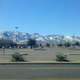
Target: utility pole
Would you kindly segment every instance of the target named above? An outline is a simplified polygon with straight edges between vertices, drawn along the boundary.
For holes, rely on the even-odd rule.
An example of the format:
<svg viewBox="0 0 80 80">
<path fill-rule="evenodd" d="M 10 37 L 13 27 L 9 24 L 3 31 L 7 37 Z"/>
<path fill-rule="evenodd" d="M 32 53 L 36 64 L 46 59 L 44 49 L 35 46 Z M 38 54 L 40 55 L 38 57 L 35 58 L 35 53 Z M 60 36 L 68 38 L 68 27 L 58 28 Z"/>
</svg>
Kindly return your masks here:
<svg viewBox="0 0 80 80">
<path fill-rule="evenodd" d="M 17 26 L 15 26 L 15 32 L 17 33 L 18 31 L 19 27 Z M 16 34 L 15 38 L 16 37 L 15 41 L 17 44 L 17 34 Z"/>
<path fill-rule="evenodd" d="M 3 51 L 3 55 L 5 55 L 5 47 L 4 46 L 2 47 Z"/>
<path fill-rule="evenodd" d="M 15 31 L 17 34 L 17 30 L 20 28 L 17 26 L 15 26 Z M 15 35 L 16 39 L 15 41 L 17 42 L 17 35 L 16 36 Z"/>
</svg>

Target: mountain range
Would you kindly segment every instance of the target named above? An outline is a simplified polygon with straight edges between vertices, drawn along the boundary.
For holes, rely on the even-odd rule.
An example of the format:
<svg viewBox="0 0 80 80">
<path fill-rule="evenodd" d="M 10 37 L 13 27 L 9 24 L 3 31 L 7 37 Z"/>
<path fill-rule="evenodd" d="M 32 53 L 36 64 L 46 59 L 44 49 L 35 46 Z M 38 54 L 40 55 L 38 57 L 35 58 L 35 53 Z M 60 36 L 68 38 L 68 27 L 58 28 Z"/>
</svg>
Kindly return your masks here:
<svg viewBox="0 0 80 80">
<path fill-rule="evenodd" d="M 3 31 L 5 32 L 0 32 L 0 39 L 4 38 L 3 39 L 11 40 L 17 43 L 26 43 L 27 40 L 31 38 L 36 39 L 38 43 L 39 42 L 43 43 L 41 42 L 46 43 L 57 44 L 67 42 L 67 41 L 73 43 L 76 41 L 80 42 L 80 36 L 71 36 L 57 35 L 53 34 L 49 35 L 41 35 L 38 33 L 29 34 L 31 33 L 18 32 L 16 31 L 17 32 L 13 31 Z"/>
</svg>

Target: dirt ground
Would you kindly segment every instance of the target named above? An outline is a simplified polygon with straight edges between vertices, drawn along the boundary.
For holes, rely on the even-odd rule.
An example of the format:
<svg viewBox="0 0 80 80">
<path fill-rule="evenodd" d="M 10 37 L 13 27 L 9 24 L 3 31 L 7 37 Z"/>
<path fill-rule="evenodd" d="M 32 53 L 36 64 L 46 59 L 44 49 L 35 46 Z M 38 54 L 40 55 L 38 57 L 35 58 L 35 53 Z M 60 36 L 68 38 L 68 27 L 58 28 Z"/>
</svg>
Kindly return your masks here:
<svg viewBox="0 0 80 80">
<path fill-rule="evenodd" d="M 35 61 L 55 61 L 56 59 L 56 54 L 60 54 L 60 53 L 68 55 L 68 59 L 71 61 L 76 62 L 80 62 L 80 49 L 76 50 L 77 49 L 71 49 L 59 47 L 51 47 L 53 48 L 49 48 L 37 49 L 8 49 L 2 50 L 4 49 L 0 49 L 0 62 L 10 62 L 11 60 L 11 54 L 15 54 L 13 53 L 18 52 L 21 54 L 23 54 L 23 56 L 26 60 L 30 62 Z M 29 55 L 26 55 L 27 54 Z"/>
<path fill-rule="evenodd" d="M 35 79 L 31 79 L 34 80 L 80 80 L 80 78 L 37 78 Z"/>
</svg>

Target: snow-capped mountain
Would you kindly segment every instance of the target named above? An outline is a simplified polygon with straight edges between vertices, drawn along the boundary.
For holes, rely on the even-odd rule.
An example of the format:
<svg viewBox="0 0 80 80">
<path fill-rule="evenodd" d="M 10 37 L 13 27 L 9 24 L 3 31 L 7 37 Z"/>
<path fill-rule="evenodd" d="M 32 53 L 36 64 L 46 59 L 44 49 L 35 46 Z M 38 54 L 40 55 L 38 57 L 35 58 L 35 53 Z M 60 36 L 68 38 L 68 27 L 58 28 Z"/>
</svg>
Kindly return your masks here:
<svg viewBox="0 0 80 80">
<path fill-rule="evenodd" d="M 3 32 L 0 34 L 1 38 L 5 39 L 12 40 L 15 42 L 19 42 L 24 41 L 30 38 L 32 36 L 28 33 L 16 32 L 6 31 L 4 32 Z"/>
<path fill-rule="evenodd" d="M 51 34 L 53 35 L 47 35 L 45 36 L 41 35 L 38 33 L 31 34 L 27 33 L 20 32 L 16 32 L 12 31 L 14 32 L 10 31 L 4 31 L 6 32 L 1 32 L 0 35 L 1 40 L 3 38 L 4 39 L 13 40 L 14 42 L 21 43 L 25 43 L 28 39 L 32 38 L 37 40 L 37 41 L 41 43 L 42 42 L 54 44 L 63 43 L 66 41 L 72 42 L 77 41 L 79 41 L 80 43 L 80 36 L 67 36 L 61 35 L 57 35 Z"/>
</svg>

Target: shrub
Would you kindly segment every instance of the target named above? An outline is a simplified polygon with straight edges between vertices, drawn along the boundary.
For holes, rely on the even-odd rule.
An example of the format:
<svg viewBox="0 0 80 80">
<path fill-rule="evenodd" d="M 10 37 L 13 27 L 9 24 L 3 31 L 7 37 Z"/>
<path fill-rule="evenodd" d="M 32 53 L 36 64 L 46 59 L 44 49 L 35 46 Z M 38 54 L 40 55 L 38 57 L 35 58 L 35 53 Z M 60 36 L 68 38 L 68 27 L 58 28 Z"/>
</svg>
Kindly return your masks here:
<svg viewBox="0 0 80 80">
<path fill-rule="evenodd" d="M 16 52 L 17 53 L 12 54 L 12 62 L 14 62 L 25 61 L 23 57 L 20 53 Z"/>
<path fill-rule="evenodd" d="M 69 62 L 68 58 L 67 60 L 67 55 L 61 54 L 57 54 L 56 57 L 56 61 L 62 61 Z"/>
</svg>

